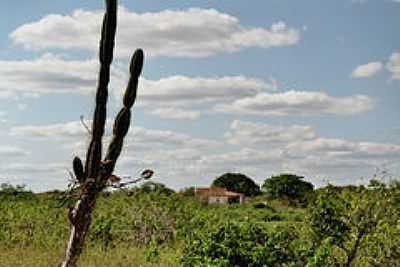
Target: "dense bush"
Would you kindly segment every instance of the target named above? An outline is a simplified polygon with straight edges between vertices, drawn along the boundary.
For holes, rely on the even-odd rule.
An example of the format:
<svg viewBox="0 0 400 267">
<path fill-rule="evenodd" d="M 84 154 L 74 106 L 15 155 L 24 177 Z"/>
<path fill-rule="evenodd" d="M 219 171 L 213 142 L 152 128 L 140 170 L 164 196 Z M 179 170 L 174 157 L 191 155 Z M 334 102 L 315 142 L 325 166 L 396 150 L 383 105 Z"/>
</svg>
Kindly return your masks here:
<svg viewBox="0 0 400 267">
<path fill-rule="evenodd" d="M 273 176 L 265 180 L 264 185 L 263 183 L 262 188 L 269 197 L 274 198 L 287 198 L 288 200 L 304 202 L 307 200 L 306 196 L 313 191 L 314 187 L 312 184 L 303 180 L 304 177 L 299 176 L 291 174 L 282 174 L 278 176 Z"/>
<path fill-rule="evenodd" d="M 211 233 L 203 234 L 187 241 L 182 259 L 183 266 L 238 266 L 242 267 L 261 266 L 274 266 L 288 264 L 295 260 L 292 243 L 296 238 L 295 231 L 286 229 L 275 229 L 274 233 L 269 233 L 258 224 L 253 222 L 235 223 L 227 222 Z"/>
<path fill-rule="evenodd" d="M 329 186 L 318 191 L 318 196 L 314 204 L 310 206 L 310 215 L 309 220 L 315 242 L 314 253 L 310 260 L 310 266 L 354 266 L 396 266 L 400 266 L 400 203 L 398 199 L 400 192 L 398 185 L 387 187 L 383 184 L 373 182 L 368 189 L 363 186 L 355 187 L 337 187 Z"/>
<path fill-rule="evenodd" d="M 315 240 L 319 243 L 325 239 L 330 238 L 329 244 L 334 243 L 339 244 L 343 243 L 348 236 L 350 228 L 347 223 L 345 218 L 346 206 L 344 202 L 339 199 L 337 195 L 328 187 L 324 192 L 319 194 L 315 202 L 310 209 L 309 223 L 313 231 Z"/>
<path fill-rule="evenodd" d="M 261 192 L 259 186 L 250 178 L 243 174 L 237 173 L 226 173 L 221 176 L 216 178 L 212 183 L 213 188 L 214 187 L 220 187 L 225 188 L 231 191 L 239 193 L 242 193 L 247 196 L 256 196 L 260 194 Z"/>
</svg>

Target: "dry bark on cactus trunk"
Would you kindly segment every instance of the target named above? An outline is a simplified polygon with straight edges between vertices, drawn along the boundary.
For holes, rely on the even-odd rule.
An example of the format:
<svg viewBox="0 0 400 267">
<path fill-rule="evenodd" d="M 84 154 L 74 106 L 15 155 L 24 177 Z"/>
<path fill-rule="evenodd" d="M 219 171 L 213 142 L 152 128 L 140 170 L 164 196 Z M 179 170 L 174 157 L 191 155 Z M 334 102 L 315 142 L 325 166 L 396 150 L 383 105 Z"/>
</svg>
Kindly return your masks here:
<svg viewBox="0 0 400 267">
<path fill-rule="evenodd" d="M 89 229 L 98 194 L 106 187 L 107 181 L 112 174 L 117 160 L 121 152 L 124 138 L 129 129 L 131 117 L 131 108 L 135 102 L 138 79 L 142 69 L 144 56 L 142 50 L 138 49 L 132 57 L 130 68 L 130 79 L 123 100 L 123 107 L 118 114 L 115 120 L 113 130 L 113 137 L 106 154 L 104 161 L 102 161 L 102 139 L 104 132 L 106 117 L 106 107 L 108 95 L 108 87 L 110 72 L 110 66 L 113 56 L 114 43 L 117 19 L 117 0 L 106 0 L 106 12 L 103 19 L 99 56 L 100 66 L 96 96 L 96 103 L 91 133 L 91 140 L 87 152 L 85 166 L 84 168 L 82 162 L 77 156 L 73 161 L 73 169 L 76 177 L 80 185 L 80 196 L 74 207 L 69 214 L 69 218 L 71 225 L 70 237 L 67 246 L 65 258 L 61 265 L 63 267 L 72 267 L 76 266 L 84 245 L 86 235 Z"/>
</svg>

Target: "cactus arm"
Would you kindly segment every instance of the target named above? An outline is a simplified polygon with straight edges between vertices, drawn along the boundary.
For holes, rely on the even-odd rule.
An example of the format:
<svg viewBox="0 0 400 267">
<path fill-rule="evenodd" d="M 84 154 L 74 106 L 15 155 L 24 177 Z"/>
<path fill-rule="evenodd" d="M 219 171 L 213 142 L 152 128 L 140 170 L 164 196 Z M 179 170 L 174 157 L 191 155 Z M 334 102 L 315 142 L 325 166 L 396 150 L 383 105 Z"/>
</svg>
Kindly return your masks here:
<svg viewBox="0 0 400 267">
<path fill-rule="evenodd" d="M 110 76 L 110 67 L 113 57 L 114 42 L 116 29 L 117 17 L 117 0 L 106 0 L 106 12 L 103 18 L 102 31 L 101 35 L 99 56 L 100 66 L 96 95 L 96 103 L 92 125 L 92 134 L 86 157 L 85 172 L 87 177 L 94 178 L 98 177 L 101 158 L 102 156 L 102 139 L 104 132 L 106 117 L 106 107 L 108 95 L 108 87 Z"/>
<path fill-rule="evenodd" d="M 131 117 L 131 109 L 136 99 L 137 87 L 138 83 L 138 79 L 141 73 L 143 65 L 144 57 L 143 51 L 141 49 L 137 49 L 133 55 L 131 60 L 130 69 L 130 77 L 123 99 L 123 106 L 116 117 L 113 128 L 113 135 L 112 140 L 108 148 L 106 155 L 105 160 L 108 164 L 106 166 L 106 174 L 105 179 L 112 174 L 115 167 L 116 162 L 121 152 L 124 138 L 126 135 L 129 129 Z"/>
<path fill-rule="evenodd" d="M 82 162 L 80 158 L 79 157 L 75 157 L 73 160 L 73 169 L 76 179 L 80 182 L 78 183 L 83 183 L 85 179 L 85 176 Z"/>
</svg>

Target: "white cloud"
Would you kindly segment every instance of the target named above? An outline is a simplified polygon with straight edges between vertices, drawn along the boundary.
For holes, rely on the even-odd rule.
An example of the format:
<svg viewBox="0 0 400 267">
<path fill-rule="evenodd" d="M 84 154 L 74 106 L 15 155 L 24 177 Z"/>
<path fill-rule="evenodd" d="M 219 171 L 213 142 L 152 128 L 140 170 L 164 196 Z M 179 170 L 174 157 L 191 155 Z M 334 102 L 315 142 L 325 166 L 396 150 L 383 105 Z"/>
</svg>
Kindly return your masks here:
<svg viewBox="0 0 400 267">
<path fill-rule="evenodd" d="M 153 81 L 144 79 L 140 82 L 138 96 L 140 100 L 149 103 L 159 102 L 164 103 L 186 104 L 207 102 L 221 100 L 231 100 L 242 97 L 254 95 L 264 89 L 270 88 L 270 85 L 261 80 L 242 76 L 229 76 L 208 78 L 202 77 L 174 76 L 168 77 Z"/>
<path fill-rule="evenodd" d="M 178 75 L 154 80 L 141 79 L 139 83 L 138 100 L 138 105 L 151 105 L 153 115 L 157 115 L 163 118 L 188 119 L 197 119 L 200 115 L 198 111 L 181 108 L 185 106 L 190 106 L 208 103 L 219 102 L 215 110 L 219 111 L 269 115 L 283 115 L 298 114 L 303 115 L 324 114 L 350 114 L 359 113 L 369 110 L 373 107 L 373 101 L 366 96 L 361 95 L 348 97 L 331 97 L 322 92 L 292 91 L 273 93 L 266 93 L 267 89 L 272 92 L 276 91 L 276 81 L 273 79 L 269 82 L 254 78 L 242 76 L 202 77 L 193 77 Z M 94 92 L 96 86 L 97 60 L 68 60 L 58 56 L 47 54 L 37 59 L 17 61 L 0 61 L 0 74 L 3 78 L 0 82 L 0 97 L 27 96 L 36 96 L 52 94 L 64 94 L 68 93 L 83 94 Z M 117 99 L 121 98 L 127 79 L 127 72 L 119 66 L 112 69 L 110 85 L 110 91 Z M 232 104 L 226 103 L 233 100 Z"/>
<path fill-rule="evenodd" d="M 27 174 L 25 173 L 34 174 L 41 173 L 41 174 L 45 173 L 52 174 L 62 172 L 66 172 L 66 167 L 68 167 L 63 164 L 59 163 L 40 163 L 42 164 L 36 163 L 11 163 L 6 165 L 0 166 L 0 171 L 5 173 L 16 174 Z"/>
<path fill-rule="evenodd" d="M 366 158 L 371 158 L 371 157 L 388 159 L 393 158 L 400 158 L 400 145 L 392 144 L 377 143 L 369 142 L 361 142 L 358 144 L 358 148 L 356 152 L 355 151 L 355 156 Z"/>
<path fill-rule="evenodd" d="M 8 61 L 0 60 L 0 75 L 2 78 L 0 81 L 0 98 L 9 98 L 16 95 L 31 96 L 37 96 L 47 94 L 77 93 L 86 94 L 94 90 L 96 83 L 97 63 L 93 60 L 66 60 L 60 57 L 51 54 L 47 54 L 33 60 Z"/>
<path fill-rule="evenodd" d="M 198 138 L 174 131 L 166 130 L 151 129 L 135 126 L 130 129 L 130 130 L 125 143 L 127 147 L 146 149 L 157 146 L 171 146 L 185 148 L 197 148 L 202 147 L 209 148 L 218 146 L 218 142 L 202 138 Z M 85 145 L 80 140 L 85 140 L 89 137 L 87 132 L 80 121 L 72 121 L 63 123 L 46 125 L 30 125 L 14 127 L 10 129 L 10 135 L 15 136 L 22 136 L 26 138 L 38 138 L 42 140 L 46 140 L 50 139 L 59 140 L 63 142 L 80 143 L 80 145 Z M 107 123 L 105 135 L 107 139 L 111 134 L 111 120 L 107 120 Z"/>
<path fill-rule="evenodd" d="M 127 143 L 128 148 L 130 146 L 135 147 L 144 145 L 144 149 L 148 149 L 152 147 L 166 146 L 170 146 L 176 149 L 181 148 L 219 148 L 219 142 L 203 138 L 196 137 L 174 131 L 167 130 L 151 129 L 139 127 L 134 127 L 130 132 Z"/>
<path fill-rule="evenodd" d="M 375 143 L 350 141 L 345 139 L 323 138 L 317 138 L 315 139 L 290 143 L 283 150 L 284 157 L 283 166 L 295 172 L 312 177 L 324 177 L 325 182 L 319 184 L 325 184 L 327 180 L 336 184 L 353 184 L 362 182 L 359 178 L 364 176 L 367 180 L 375 173 L 375 169 L 383 167 L 389 164 L 394 168 L 399 168 L 398 162 L 400 158 L 400 145 L 394 144 Z"/>
<path fill-rule="evenodd" d="M 211 9 L 192 8 L 185 10 L 167 10 L 151 13 L 139 13 L 129 12 L 126 8 L 120 7 L 119 12 L 119 27 L 116 39 L 117 49 L 117 56 L 129 56 L 136 47 L 146 48 L 146 53 L 152 56 L 167 56 L 172 57 L 176 56 L 199 57 L 208 56 L 223 52 L 234 52 L 247 47 L 260 47 L 264 48 L 293 45 L 300 41 L 300 31 L 289 27 L 282 21 L 275 23 L 268 28 L 258 27 L 249 27 L 241 25 L 239 19 L 233 16 Z M 98 41 L 103 11 L 92 11 L 76 10 L 70 15 L 60 15 L 56 14 L 48 15 L 37 21 L 22 25 L 9 35 L 15 43 L 20 44 L 27 48 L 44 50 L 52 48 L 71 49 L 81 49 L 97 51 Z"/>
<path fill-rule="evenodd" d="M 282 151 L 278 150 L 270 151 L 267 152 L 254 149 L 247 148 L 243 148 L 238 151 L 224 153 L 213 155 L 208 155 L 199 160 L 198 164 L 208 165 L 212 165 L 223 166 L 227 168 L 239 167 L 248 166 L 264 166 L 272 162 L 276 162 L 282 159 Z"/>
<path fill-rule="evenodd" d="M 396 80 L 400 80 L 400 52 L 394 52 L 390 57 L 388 62 L 386 66 L 387 70 L 391 73 L 392 77 L 392 79 Z"/>
<path fill-rule="evenodd" d="M 216 176 L 228 171 L 241 172 L 248 174 L 260 182 L 271 174 L 277 174 L 281 172 L 290 171 L 313 178 L 322 176 L 335 178 L 339 175 L 358 174 L 373 175 L 373 167 L 379 167 L 385 163 L 396 162 L 400 159 L 400 145 L 369 142 L 360 142 L 343 139 L 326 138 L 318 137 L 313 127 L 305 125 L 298 125 L 280 126 L 264 123 L 235 120 L 231 124 L 229 131 L 224 140 L 215 140 L 198 137 L 181 132 L 162 129 L 151 129 L 134 126 L 130 131 L 125 141 L 124 149 L 116 170 L 119 175 L 135 175 L 145 168 L 151 168 L 155 170 L 157 175 L 155 179 L 170 186 L 178 187 L 193 185 L 207 185 Z M 72 156 L 69 152 L 74 144 L 75 154 L 82 155 L 84 150 L 86 132 L 78 120 L 61 124 L 15 127 L 10 130 L 14 136 L 22 136 L 37 147 L 41 147 L 40 142 L 47 144 L 53 144 L 60 143 L 64 147 L 69 144 L 68 150 L 51 145 L 55 157 L 54 162 L 66 161 L 66 164 L 34 164 L 30 162 L 14 164 L 0 168 L 3 173 L 12 175 L 16 174 L 21 177 L 29 177 L 31 173 L 42 173 L 50 176 L 59 175 L 67 182 L 65 166 L 69 167 Z M 18 154 L 22 151 L 9 149 L 5 152 Z M 106 132 L 105 147 L 110 138 L 110 132 Z M 337 179 L 337 183 L 346 183 L 352 181 Z M 33 151 L 32 156 L 41 152 Z M 61 180 L 57 183 L 62 184 Z"/>
<path fill-rule="evenodd" d="M 315 137 L 315 133 L 313 127 L 300 125 L 282 126 L 271 125 L 262 123 L 258 123 L 236 120 L 231 123 L 230 127 L 230 131 L 225 134 L 228 143 L 240 145 L 278 144 L 285 142 L 292 142 L 298 140 L 306 140 L 311 139 Z"/>
<path fill-rule="evenodd" d="M 301 156 L 305 153 L 312 152 L 350 152 L 355 150 L 356 144 L 346 140 L 338 139 L 334 139 L 318 138 L 313 140 L 296 142 L 292 143 L 287 146 L 287 152 L 292 156 L 300 154 Z"/>
<path fill-rule="evenodd" d="M 285 162 L 286 168 L 291 168 L 294 172 L 303 173 L 308 173 L 308 175 L 317 176 L 323 176 L 331 178 L 329 179 L 335 178 L 334 184 L 343 184 L 343 180 L 345 180 L 347 184 L 353 184 L 356 182 L 355 179 L 360 177 L 354 177 L 354 173 L 361 173 L 365 172 L 372 177 L 374 167 L 380 166 L 378 162 L 374 162 L 370 160 L 348 158 L 332 157 L 328 155 L 322 155 L 324 156 L 316 155 L 309 155 L 299 159 Z M 349 175 L 349 173 L 352 173 L 352 177 L 341 177 L 341 175 Z"/>
<path fill-rule="evenodd" d="M 383 68 L 383 64 L 380 62 L 372 62 L 356 67 L 352 72 L 351 77 L 354 78 L 362 78 L 371 77 L 380 72 Z"/>
<path fill-rule="evenodd" d="M 171 119 L 180 119 L 195 120 L 199 118 L 200 116 L 200 112 L 198 111 L 185 110 L 177 108 L 158 108 L 151 112 L 151 114 L 159 116 L 160 118 Z"/>
<path fill-rule="evenodd" d="M 4 161 L 5 158 L 12 158 L 26 156 L 30 154 L 25 150 L 24 149 L 12 146 L 3 146 L 3 144 L 0 148 L 0 157 L 2 157 Z"/>
<path fill-rule="evenodd" d="M 96 59 L 88 60 L 69 60 L 56 55 L 46 54 L 36 59 L 32 60 L 8 61 L 0 61 L 0 98 L 10 98 L 18 96 L 33 96 L 61 94 L 88 94 L 94 92 L 97 84 L 98 63 Z M 138 93 L 139 103 L 166 104 L 170 107 L 171 103 L 182 105 L 186 104 L 199 103 L 221 100 L 233 100 L 240 97 L 251 96 L 263 90 L 274 90 L 276 82 L 267 83 L 259 79 L 242 76 L 200 77 L 194 77 L 175 75 L 156 80 L 140 79 Z M 117 66 L 112 68 L 109 89 L 120 100 L 125 89 L 128 79 L 128 67 Z M 191 113 L 191 117 L 198 116 Z M 163 106 L 157 108 L 167 108 Z"/>
<path fill-rule="evenodd" d="M 311 154 L 325 155 L 332 158 L 335 157 L 339 159 L 367 159 L 386 160 L 394 158 L 400 158 L 400 145 L 368 142 L 355 142 L 343 139 L 323 138 L 319 138 L 312 140 L 289 143 L 286 148 L 286 153 L 292 157 L 300 158 Z"/>
<path fill-rule="evenodd" d="M 56 124 L 46 125 L 33 125 L 17 126 L 10 129 L 10 134 L 13 136 L 19 136 L 39 138 L 47 139 L 48 138 L 57 138 L 55 139 L 64 138 L 69 138 L 71 139 L 80 138 L 86 135 L 87 137 L 87 132 L 83 126 L 80 121 L 74 121 L 70 122 Z"/>
<path fill-rule="evenodd" d="M 367 96 L 363 95 L 359 95 L 344 97 L 336 97 L 330 96 L 323 92 L 299 91 L 292 91 L 294 90 L 280 93 L 260 93 L 254 96 L 244 98 L 237 100 L 230 104 L 220 104 L 216 106 L 214 110 L 218 112 L 249 114 L 271 116 L 304 115 L 313 115 L 328 114 L 347 115 L 361 113 L 371 110 L 373 108 L 374 104 L 373 100 Z"/>
</svg>

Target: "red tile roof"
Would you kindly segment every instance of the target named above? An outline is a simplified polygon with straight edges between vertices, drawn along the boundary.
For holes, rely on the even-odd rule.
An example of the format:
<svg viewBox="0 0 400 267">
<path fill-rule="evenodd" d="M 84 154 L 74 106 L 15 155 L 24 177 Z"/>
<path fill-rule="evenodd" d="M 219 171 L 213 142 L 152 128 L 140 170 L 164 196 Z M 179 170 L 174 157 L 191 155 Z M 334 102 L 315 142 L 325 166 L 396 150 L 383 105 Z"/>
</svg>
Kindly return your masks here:
<svg viewBox="0 0 400 267">
<path fill-rule="evenodd" d="M 239 197 L 243 195 L 243 194 L 230 191 L 229 192 L 226 188 L 212 187 L 210 188 L 197 188 L 195 189 L 195 193 L 196 195 L 205 196 L 220 196 L 235 197 Z"/>
</svg>

